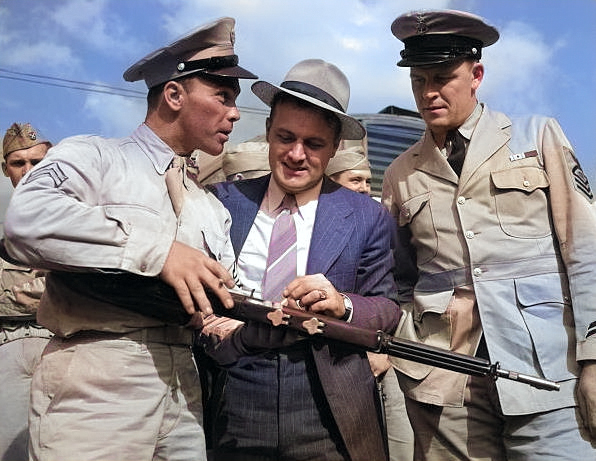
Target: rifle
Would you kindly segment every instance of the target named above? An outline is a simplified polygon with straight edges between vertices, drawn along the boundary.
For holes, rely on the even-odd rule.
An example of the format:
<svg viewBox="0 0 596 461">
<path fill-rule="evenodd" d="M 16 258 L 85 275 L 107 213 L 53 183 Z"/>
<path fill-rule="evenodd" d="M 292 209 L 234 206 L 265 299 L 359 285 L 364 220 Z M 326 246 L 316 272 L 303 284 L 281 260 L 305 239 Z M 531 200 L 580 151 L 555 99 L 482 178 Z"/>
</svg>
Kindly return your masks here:
<svg viewBox="0 0 596 461">
<path fill-rule="evenodd" d="M 275 307 L 271 302 L 256 298 L 249 292 L 235 288 L 229 290 L 235 304 L 233 308 L 227 310 L 214 293 L 207 292 L 215 314 L 242 321 L 254 321 L 268 324 L 274 327 L 289 328 L 309 337 L 318 337 L 343 343 L 358 350 L 385 354 L 469 375 L 513 380 L 544 390 L 559 390 L 559 384 L 549 380 L 503 369 L 498 362 L 494 364 L 487 360 L 392 336 L 384 332 L 361 328 L 331 317 L 289 307 Z M 185 325 L 191 317 L 183 308 L 174 289 L 156 277 L 146 277 L 130 273 L 80 273 L 50 272 L 49 278 L 57 279 L 69 288 L 83 295 L 149 316 L 155 317 L 167 323 Z"/>
</svg>

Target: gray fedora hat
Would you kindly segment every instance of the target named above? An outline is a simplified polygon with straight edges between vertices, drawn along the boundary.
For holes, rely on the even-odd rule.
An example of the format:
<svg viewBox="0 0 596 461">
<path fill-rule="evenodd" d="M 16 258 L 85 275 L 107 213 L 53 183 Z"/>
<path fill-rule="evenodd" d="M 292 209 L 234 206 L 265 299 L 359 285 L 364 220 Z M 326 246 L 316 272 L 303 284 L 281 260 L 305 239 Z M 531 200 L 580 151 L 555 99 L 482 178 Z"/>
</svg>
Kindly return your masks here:
<svg viewBox="0 0 596 461">
<path fill-rule="evenodd" d="M 341 139 L 362 139 L 366 133 L 365 128 L 358 120 L 346 114 L 350 93 L 350 86 L 347 78 L 338 67 L 320 59 L 308 59 L 297 63 L 286 75 L 280 87 L 264 81 L 256 81 L 251 88 L 253 93 L 269 106 L 277 93 L 284 92 L 336 114 L 342 123 Z"/>
</svg>

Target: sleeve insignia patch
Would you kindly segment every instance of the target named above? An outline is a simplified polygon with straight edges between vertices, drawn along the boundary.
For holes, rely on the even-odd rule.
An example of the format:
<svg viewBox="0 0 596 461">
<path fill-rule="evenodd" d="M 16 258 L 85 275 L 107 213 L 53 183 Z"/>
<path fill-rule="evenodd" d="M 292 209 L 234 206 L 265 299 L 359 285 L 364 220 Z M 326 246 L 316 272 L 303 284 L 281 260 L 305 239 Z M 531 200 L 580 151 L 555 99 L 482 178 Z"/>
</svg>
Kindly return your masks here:
<svg viewBox="0 0 596 461">
<path fill-rule="evenodd" d="M 65 173 L 61 169 L 59 164 L 55 162 L 50 163 L 42 166 L 32 170 L 24 184 L 28 184 L 32 182 L 40 179 L 47 176 L 53 181 L 54 187 L 58 187 L 68 179 Z"/>
<path fill-rule="evenodd" d="M 574 183 L 574 189 L 581 194 L 591 203 L 594 201 L 594 195 L 592 191 L 587 177 L 583 171 L 576 158 L 572 151 L 567 148 L 564 148 L 566 154 L 567 162 L 571 171 Z"/>
</svg>

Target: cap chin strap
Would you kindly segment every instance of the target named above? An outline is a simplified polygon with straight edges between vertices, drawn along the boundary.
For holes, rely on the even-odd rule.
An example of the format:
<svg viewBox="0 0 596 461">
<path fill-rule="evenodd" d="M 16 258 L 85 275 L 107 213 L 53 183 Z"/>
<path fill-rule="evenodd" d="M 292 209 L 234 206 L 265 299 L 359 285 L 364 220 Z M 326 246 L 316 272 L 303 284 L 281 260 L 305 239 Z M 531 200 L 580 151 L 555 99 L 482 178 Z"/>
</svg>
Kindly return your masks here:
<svg viewBox="0 0 596 461">
<path fill-rule="evenodd" d="M 218 70 L 224 68 L 238 66 L 239 60 L 237 55 L 229 55 L 227 56 L 218 56 L 197 60 L 180 62 L 177 66 L 177 70 L 180 72 L 199 71 Z"/>
</svg>

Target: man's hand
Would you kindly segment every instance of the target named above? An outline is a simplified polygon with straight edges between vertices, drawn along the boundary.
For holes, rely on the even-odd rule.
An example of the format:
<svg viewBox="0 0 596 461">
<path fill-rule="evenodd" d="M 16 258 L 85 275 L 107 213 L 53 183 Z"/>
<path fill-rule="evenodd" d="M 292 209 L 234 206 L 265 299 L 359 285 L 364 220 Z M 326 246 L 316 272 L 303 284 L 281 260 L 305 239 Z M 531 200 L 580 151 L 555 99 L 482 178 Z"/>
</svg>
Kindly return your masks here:
<svg viewBox="0 0 596 461">
<path fill-rule="evenodd" d="M 579 408 L 584 424 L 589 431 L 591 435 L 592 440 L 596 440 L 596 361 L 590 361 L 583 364 L 578 386 L 578 400 Z"/>
<path fill-rule="evenodd" d="M 375 378 L 382 376 L 389 370 L 392 366 L 387 354 L 382 354 L 367 352 L 367 355 L 371 369 Z"/>
<path fill-rule="evenodd" d="M 298 277 L 287 286 L 283 293 L 284 298 L 288 300 L 289 306 L 326 315 L 331 317 L 340 318 L 344 315 L 345 311 L 344 298 L 323 274 L 315 274 Z"/>
<path fill-rule="evenodd" d="M 233 287 L 234 283 L 229 273 L 223 266 L 200 251 L 182 243 L 174 241 L 160 275 L 161 279 L 174 288 L 185 310 L 190 314 L 195 314 L 197 310 L 206 315 L 214 312 L 205 292 L 205 286 L 218 296 L 226 308 L 232 308 L 235 304 L 227 289 Z M 191 323 L 197 325 L 201 322 L 195 315 Z"/>
</svg>

